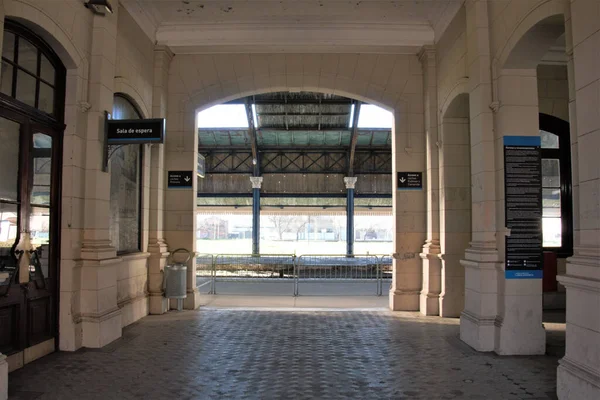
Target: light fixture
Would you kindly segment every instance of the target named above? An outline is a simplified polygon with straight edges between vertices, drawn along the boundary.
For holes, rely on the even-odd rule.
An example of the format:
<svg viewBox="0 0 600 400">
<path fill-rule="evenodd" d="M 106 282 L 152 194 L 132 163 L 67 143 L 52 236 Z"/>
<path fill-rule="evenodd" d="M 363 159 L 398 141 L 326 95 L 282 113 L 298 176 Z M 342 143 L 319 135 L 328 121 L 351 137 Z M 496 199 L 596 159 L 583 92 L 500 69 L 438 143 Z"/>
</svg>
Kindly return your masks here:
<svg viewBox="0 0 600 400">
<path fill-rule="evenodd" d="M 101 15 L 105 15 L 105 11 L 106 12 L 113 14 L 113 9 L 109 1 L 110 0 L 88 0 L 86 4 L 85 2 L 85 7 L 91 10 L 94 14 Z"/>
</svg>

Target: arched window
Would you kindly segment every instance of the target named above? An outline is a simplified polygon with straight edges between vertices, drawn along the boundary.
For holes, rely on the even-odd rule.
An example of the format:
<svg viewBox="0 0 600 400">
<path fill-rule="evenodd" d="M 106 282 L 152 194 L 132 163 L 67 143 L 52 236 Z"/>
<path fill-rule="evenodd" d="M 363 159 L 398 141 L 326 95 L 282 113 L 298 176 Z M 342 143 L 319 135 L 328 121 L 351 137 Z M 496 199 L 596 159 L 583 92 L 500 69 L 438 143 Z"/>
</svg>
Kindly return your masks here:
<svg viewBox="0 0 600 400">
<path fill-rule="evenodd" d="M 2 74 L 0 86 L 0 92 L 17 100 L 21 103 L 62 120 L 63 106 L 65 73 L 64 68 L 56 56 L 45 43 L 41 43 L 40 39 L 32 35 L 31 32 L 21 26 L 10 21 L 6 21 L 3 38 L 2 59 Z"/>
<path fill-rule="evenodd" d="M 130 144 L 121 146 L 111 150 L 109 162 L 109 171 L 111 176 L 110 195 L 110 236 L 112 244 L 120 254 L 137 252 L 141 250 L 141 194 L 142 146 Z M 142 115 L 130 99 L 122 94 L 116 94 L 114 98 L 112 119 L 142 119 Z"/>
<path fill-rule="evenodd" d="M 558 118 L 544 114 L 540 114 L 539 121 L 542 149 L 542 186 L 543 208 L 543 246 L 546 251 L 556 251 L 559 257 L 568 257 L 572 255 L 573 247 L 572 193 L 570 143 L 570 134 L 569 123 Z"/>
</svg>

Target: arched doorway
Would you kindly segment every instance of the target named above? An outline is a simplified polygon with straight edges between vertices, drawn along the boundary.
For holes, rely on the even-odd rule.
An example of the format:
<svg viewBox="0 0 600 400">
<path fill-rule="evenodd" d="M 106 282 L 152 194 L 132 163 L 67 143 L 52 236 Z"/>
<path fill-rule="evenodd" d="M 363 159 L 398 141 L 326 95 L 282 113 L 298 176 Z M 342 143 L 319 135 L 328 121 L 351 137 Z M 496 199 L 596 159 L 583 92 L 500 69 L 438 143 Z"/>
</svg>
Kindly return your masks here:
<svg viewBox="0 0 600 400">
<path fill-rule="evenodd" d="M 66 70 L 58 57 L 46 42 L 20 24 L 6 20 L 2 56 L 2 79 L 0 90 L 0 168 L 3 172 L 0 181 L 0 352 L 9 356 L 9 364 L 14 368 L 35 359 L 24 350 L 36 346 L 36 358 L 56 350 L 55 340 L 58 336 L 58 321 L 57 314 L 60 248 L 60 201 L 63 125 Z"/>
</svg>

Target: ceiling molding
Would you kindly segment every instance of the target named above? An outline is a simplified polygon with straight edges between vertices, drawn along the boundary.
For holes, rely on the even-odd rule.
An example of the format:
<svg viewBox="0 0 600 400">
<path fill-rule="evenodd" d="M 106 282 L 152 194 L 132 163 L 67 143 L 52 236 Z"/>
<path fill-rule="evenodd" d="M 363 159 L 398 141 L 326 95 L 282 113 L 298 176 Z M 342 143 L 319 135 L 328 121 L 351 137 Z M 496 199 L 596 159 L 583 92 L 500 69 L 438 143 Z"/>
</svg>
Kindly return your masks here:
<svg viewBox="0 0 600 400">
<path fill-rule="evenodd" d="M 119 3 L 126 9 L 137 24 L 146 34 L 153 43 L 156 43 L 156 35 L 159 24 L 157 16 L 152 14 L 147 6 L 145 7 L 141 4 L 140 0 L 120 0 Z"/>
<path fill-rule="evenodd" d="M 201 46 L 169 46 L 174 54 L 237 54 L 241 53 L 248 54 L 271 54 L 275 53 L 290 54 L 301 54 L 308 53 L 321 54 L 325 53 L 338 54 L 349 53 L 372 54 L 397 54 L 412 55 L 417 54 L 420 48 L 419 46 L 380 46 L 366 45 L 362 46 L 352 45 L 270 45 L 252 45 L 251 47 L 245 45 L 231 45 L 227 46 L 223 45 Z"/>
<path fill-rule="evenodd" d="M 436 42 L 440 40 L 444 33 L 463 5 L 466 0 L 451 0 L 446 4 L 446 8 L 441 14 L 437 21 L 433 24 L 433 28 L 435 33 L 435 38 Z"/>
<path fill-rule="evenodd" d="M 310 51 L 335 52 L 346 52 L 353 49 L 363 49 L 376 48 L 368 52 L 403 52 L 417 53 L 415 49 L 427 44 L 433 44 L 434 36 L 433 30 L 429 25 L 415 24 L 334 23 L 326 25 L 311 23 L 298 23 L 294 24 L 253 22 L 254 23 L 218 24 L 171 24 L 163 23 L 159 28 L 157 34 L 157 43 L 170 46 L 175 53 L 190 52 L 194 53 L 219 52 L 288 52 Z"/>
</svg>

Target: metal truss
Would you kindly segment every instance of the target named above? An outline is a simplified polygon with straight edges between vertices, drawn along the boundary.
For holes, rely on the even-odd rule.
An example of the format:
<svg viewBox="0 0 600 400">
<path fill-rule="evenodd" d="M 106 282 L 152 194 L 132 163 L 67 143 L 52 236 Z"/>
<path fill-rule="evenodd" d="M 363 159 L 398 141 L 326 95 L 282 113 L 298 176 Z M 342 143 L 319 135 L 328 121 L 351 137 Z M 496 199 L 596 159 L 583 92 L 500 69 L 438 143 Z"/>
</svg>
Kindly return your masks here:
<svg viewBox="0 0 600 400">
<path fill-rule="evenodd" d="M 258 159 L 261 173 L 312 173 L 327 173 L 344 174 L 348 172 L 350 154 L 348 150 L 333 150 L 295 149 L 278 149 L 260 150 Z M 201 150 L 200 153 L 206 157 L 206 174 L 254 174 L 253 153 L 249 150 Z M 372 151 L 359 150 L 355 151 L 353 168 L 355 174 L 388 174 L 392 172 L 392 156 L 390 151 Z"/>
</svg>

